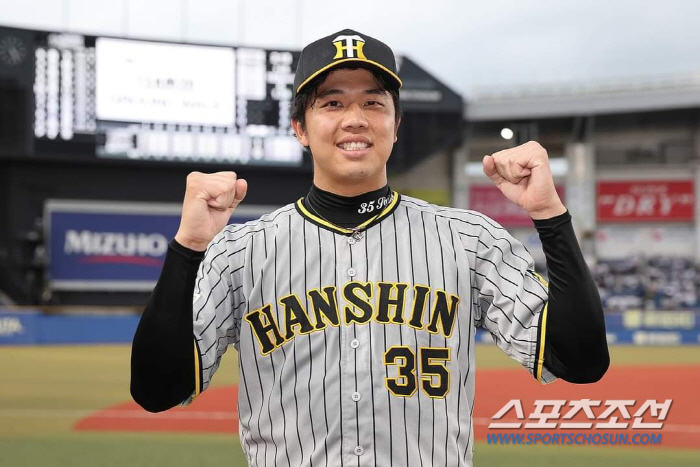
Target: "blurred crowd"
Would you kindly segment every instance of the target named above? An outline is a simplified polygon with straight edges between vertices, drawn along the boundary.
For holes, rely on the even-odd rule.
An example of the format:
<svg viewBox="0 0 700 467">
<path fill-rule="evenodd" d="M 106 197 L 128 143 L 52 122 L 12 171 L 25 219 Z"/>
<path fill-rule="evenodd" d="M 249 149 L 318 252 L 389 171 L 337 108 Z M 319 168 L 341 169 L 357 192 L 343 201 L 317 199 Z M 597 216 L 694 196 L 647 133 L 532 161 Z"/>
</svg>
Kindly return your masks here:
<svg viewBox="0 0 700 467">
<path fill-rule="evenodd" d="M 599 261 L 592 268 L 592 273 L 597 284 L 605 311 L 610 312 L 632 309 L 641 310 L 676 310 L 700 308 L 700 270 L 693 260 L 679 257 L 638 257 L 623 260 Z"/>
</svg>

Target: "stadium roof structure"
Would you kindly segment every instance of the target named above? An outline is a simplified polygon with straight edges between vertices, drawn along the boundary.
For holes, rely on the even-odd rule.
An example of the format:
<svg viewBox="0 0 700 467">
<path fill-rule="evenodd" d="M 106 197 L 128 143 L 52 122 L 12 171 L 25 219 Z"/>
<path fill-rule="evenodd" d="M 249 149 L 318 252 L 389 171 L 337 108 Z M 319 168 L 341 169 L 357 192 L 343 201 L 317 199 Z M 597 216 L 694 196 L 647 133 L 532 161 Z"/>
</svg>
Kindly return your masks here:
<svg viewBox="0 0 700 467">
<path fill-rule="evenodd" d="M 647 111 L 700 107 L 700 72 L 698 73 L 665 75 L 620 81 L 581 83 L 541 84 L 504 91 L 477 91 L 465 104 L 464 116 L 467 121 L 481 121 L 511 119 L 547 118 Z"/>
</svg>

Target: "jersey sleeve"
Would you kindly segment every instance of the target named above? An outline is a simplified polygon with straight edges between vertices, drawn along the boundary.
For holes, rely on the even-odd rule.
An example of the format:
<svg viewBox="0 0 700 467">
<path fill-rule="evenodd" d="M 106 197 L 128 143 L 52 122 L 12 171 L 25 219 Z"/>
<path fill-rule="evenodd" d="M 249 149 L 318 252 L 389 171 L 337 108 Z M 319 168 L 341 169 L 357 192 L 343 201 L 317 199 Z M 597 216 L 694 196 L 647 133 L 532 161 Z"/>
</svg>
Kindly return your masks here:
<svg viewBox="0 0 700 467">
<path fill-rule="evenodd" d="M 196 388 L 201 392 L 207 389 L 214 374 L 218 368 L 222 357 L 230 344 L 237 345 L 239 340 L 241 313 L 245 308 L 246 299 L 242 282 L 245 256 L 245 246 L 225 229 L 225 230 L 212 240 L 200 265 L 195 283 L 193 298 L 193 328 L 195 343 L 195 351 L 198 357 L 199 369 L 195 371 L 197 380 Z M 199 395 L 196 389 L 194 396 Z"/>
<path fill-rule="evenodd" d="M 528 250 L 496 222 L 484 216 L 478 216 L 481 226 L 476 229 L 474 235 L 462 236 L 465 248 L 469 254 L 472 284 L 472 302 L 475 324 L 485 329 L 490 333 L 498 347 L 509 356 L 522 365 L 539 381 L 545 383 L 552 382 L 556 378 L 544 365 L 544 347 L 546 335 L 548 284 L 534 269 L 534 262 Z"/>
</svg>

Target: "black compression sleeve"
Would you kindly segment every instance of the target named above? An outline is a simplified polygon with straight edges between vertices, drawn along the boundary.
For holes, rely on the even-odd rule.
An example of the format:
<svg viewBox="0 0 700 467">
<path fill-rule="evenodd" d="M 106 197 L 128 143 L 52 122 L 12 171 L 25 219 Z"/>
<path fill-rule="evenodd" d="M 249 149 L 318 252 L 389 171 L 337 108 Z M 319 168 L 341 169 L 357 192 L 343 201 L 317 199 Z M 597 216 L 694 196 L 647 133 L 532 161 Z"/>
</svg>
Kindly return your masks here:
<svg viewBox="0 0 700 467">
<path fill-rule="evenodd" d="M 151 295 L 138 325 L 133 342 L 131 360 L 131 393 L 134 400 L 145 409 L 152 412 L 160 412 L 180 404 L 195 391 L 195 360 L 192 312 L 192 300 L 197 272 L 204 253 L 190 250 L 172 240 L 169 246 L 159 280 Z"/>
<path fill-rule="evenodd" d="M 546 258 L 549 280 L 549 302 L 545 333 L 544 363 L 547 368 L 558 377 L 572 383 L 588 383 L 597 381 L 604 375 L 609 365 L 609 357 L 605 330 L 604 315 L 598 291 L 578 245 L 570 217 L 568 212 L 550 219 L 534 221 L 540 237 Z"/>
</svg>

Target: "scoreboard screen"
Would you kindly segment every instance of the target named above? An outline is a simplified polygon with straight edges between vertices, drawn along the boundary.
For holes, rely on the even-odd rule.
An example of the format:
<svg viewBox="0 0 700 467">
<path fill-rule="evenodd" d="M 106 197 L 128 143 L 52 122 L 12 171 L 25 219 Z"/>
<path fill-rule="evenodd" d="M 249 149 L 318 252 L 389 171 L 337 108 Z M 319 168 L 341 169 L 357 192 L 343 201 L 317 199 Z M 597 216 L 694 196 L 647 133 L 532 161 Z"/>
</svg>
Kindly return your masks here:
<svg viewBox="0 0 700 467">
<path fill-rule="evenodd" d="M 96 115 L 99 120 L 136 122 L 141 121 L 178 124 L 205 125 L 216 127 L 233 127 L 235 119 L 235 57 L 233 49 L 173 44 L 167 44 L 105 38 L 98 38 L 95 49 L 96 73 Z"/>
<path fill-rule="evenodd" d="M 61 142 L 79 141 L 92 146 L 97 157 L 112 158 L 276 165 L 302 165 L 303 149 L 294 137 L 290 122 L 293 77 L 298 53 L 287 51 L 196 45 L 121 39 L 58 33 L 39 33 L 34 49 L 34 134 L 39 143 L 37 147 L 59 148 Z"/>
</svg>

